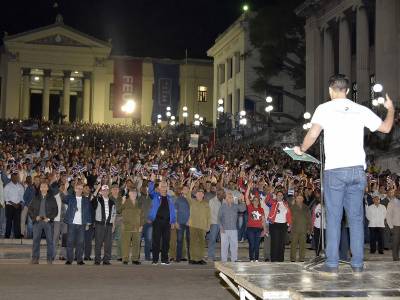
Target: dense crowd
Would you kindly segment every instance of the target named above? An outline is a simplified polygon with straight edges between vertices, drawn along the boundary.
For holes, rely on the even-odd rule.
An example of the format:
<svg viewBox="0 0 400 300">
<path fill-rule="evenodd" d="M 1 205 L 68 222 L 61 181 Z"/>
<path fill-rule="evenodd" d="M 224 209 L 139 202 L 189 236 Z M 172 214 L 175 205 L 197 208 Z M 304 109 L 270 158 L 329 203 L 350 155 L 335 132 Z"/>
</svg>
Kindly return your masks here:
<svg viewBox="0 0 400 300">
<path fill-rule="evenodd" d="M 79 264 L 92 260 L 92 244 L 94 239 L 94 263 L 109 265 L 113 254 L 124 263 L 140 264 L 141 241 L 144 241 L 145 260 L 165 264 L 187 260 L 192 264 L 202 264 L 216 259 L 216 243 L 221 240 L 221 261 L 238 260 L 238 242 L 248 241 L 249 261 L 260 261 L 259 249 L 262 240 L 264 244 L 263 261 L 284 261 L 285 246 L 290 242 L 290 261 L 304 261 L 307 239 L 319 256 L 321 248 L 321 233 L 324 212 L 321 206 L 321 186 L 319 165 L 294 161 L 280 149 L 261 145 L 248 145 L 237 143 L 200 143 L 198 148 L 189 148 L 187 139 L 182 131 L 149 127 L 113 125 L 92 125 L 80 123 L 54 126 L 46 123 L 28 124 L 17 121 L 2 121 L 1 128 L 0 161 L 1 176 L 0 189 L 0 234 L 7 238 L 33 238 L 32 263 L 39 263 L 40 243 L 44 232 L 47 242 L 47 262 L 51 263 L 56 259 L 65 260 L 68 265 L 75 261 Z M 381 252 L 392 247 L 393 259 L 397 261 L 400 241 L 400 200 L 399 175 L 377 169 L 371 161 L 367 170 L 368 186 L 365 192 L 365 241 L 370 243 L 370 253 Z M 341 248 L 341 259 L 349 260 L 349 240 L 345 214 L 343 214 Z M 113 240 L 116 244 L 117 253 L 112 253 Z"/>
</svg>

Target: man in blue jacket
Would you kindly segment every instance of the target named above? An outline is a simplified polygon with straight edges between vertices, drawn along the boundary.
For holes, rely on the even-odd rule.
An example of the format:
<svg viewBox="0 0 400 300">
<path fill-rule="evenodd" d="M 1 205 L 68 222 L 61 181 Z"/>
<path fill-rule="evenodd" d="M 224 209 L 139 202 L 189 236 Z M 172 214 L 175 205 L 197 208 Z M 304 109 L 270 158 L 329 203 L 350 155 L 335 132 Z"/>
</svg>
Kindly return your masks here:
<svg viewBox="0 0 400 300">
<path fill-rule="evenodd" d="M 90 202 L 87 197 L 82 196 L 83 184 L 77 181 L 74 188 L 75 195 L 67 195 L 63 200 L 64 203 L 68 205 L 64 220 L 68 227 L 67 232 L 67 259 L 66 264 L 71 265 L 74 259 L 74 244 L 75 246 L 75 256 L 77 260 L 77 265 L 84 265 L 83 258 L 84 235 L 85 231 L 86 225 L 92 223 L 91 216 L 91 211 Z"/>
<path fill-rule="evenodd" d="M 172 198 L 167 194 L 168 184 L 164 181 L 158 182 L 158 192 L 155 188 L 155 175 L 152 173 L 148 189 L 150 198 L 152 199 L 152 203 L 147 222 L 152 223 L 153 229 L 152 238 L 153 264 L 158 264 L 160 248 L 161 243 L 161 265 L 169 265 L 169 260 L 168 255 L 170 239 L 170 231 L 176 222 L 175 207 Z"/>
</svg>

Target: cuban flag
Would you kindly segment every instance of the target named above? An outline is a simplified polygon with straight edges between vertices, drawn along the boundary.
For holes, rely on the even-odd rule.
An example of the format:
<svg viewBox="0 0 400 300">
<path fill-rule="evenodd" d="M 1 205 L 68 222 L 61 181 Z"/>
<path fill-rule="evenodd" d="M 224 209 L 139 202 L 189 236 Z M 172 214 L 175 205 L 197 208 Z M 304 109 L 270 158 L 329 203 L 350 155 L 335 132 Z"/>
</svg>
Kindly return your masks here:
<svg viewBox="0 0 400 300">
<path fill-rule="evenodd" d="M 158 171 L 159 167 L 158 168 L 158 164 L 154 164 L 151 166 L 151 170 L 153 170 Z"/>
</svg>

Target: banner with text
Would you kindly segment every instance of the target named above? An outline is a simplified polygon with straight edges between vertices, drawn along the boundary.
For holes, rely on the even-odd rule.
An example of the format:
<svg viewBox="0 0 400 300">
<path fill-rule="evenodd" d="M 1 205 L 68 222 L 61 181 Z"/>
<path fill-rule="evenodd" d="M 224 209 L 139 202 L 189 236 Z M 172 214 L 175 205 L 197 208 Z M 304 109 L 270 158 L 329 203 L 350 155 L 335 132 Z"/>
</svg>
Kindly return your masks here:
<svg viewBox="0 0 400 300">
<path fill-rule="evenodd" d="M 177 113 L 179 106 L 179 64 L 153 63 L 154 76 L 153 97 L 153 101 L 152 122 L 154 123 L 157 119 L 157 115 L 161 113 L 163 120 L 167 120 L 166 113 L 166 109 L 168 106 L 171 107 L 171 114 L 178 117 Z"/>
<path fill-rule="evenodd" d="M 141 115 L 142 89 L 142 59 L 118 58 L 114 58 L 114 79 L 112 101 L 113 118 L 126 118 L 128 117 L 140 121 Z M 131 104 L 133 100 L 135 104 Z"/>
</svg>

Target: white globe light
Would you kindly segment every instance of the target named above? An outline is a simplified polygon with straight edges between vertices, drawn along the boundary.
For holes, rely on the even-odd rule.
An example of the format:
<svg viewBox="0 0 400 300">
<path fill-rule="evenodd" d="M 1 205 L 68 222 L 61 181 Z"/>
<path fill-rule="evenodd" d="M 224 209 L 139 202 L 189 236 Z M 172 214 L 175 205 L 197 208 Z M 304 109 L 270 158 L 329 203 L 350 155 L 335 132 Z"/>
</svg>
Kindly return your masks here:
<svg viewBox="0 0 400 300">
<path fill-rule="evenodd" d="M 271 105 L 270 105 L 266 107 L 265 110 L 265 111 L 269 113 L 270 112 L 273 110 L 273 106 Z"/>
<path fill-rule="evenodd" d="M 306 124 L 308 129 L 310 129 L 312 127 L 312 123 L 310 122 Z"/>
<path fill-rule="evenodd" d="M 266 98 L 266 102 L 268 103 L 272 103 L 273 99 L 271 96 L 267 96 Z"/>
<path fill-rule="evenodd" d="M 195 119 L 199 119 L 200 115 L 199 117 L 199 114 L 196 113 L 194 116 Z"/>
<path fill-rule="evenodd" d="M 170 123 L 170 125 L 174 126 L 175 125 L 175 121 L 173 119 Z"/>
<path fill-rule="evenodd" d="M 167 111 L 170 111 L 171 109 L 170 105 L 169 107 L 168 105 L 166 108 Z"/>
<path fill-rule="evenodd" d="M 305 112 L 303 116 L 305 120 L 306 119 L 307 120 L 311 118 L 311 114 L 309 112 Z"/>
<path fill-rule="evenodd" d="M 170 117 L 171 116 L 171 112 L 169 111 L 167 111 L 166 114 L 167 117 Z"/>
<path fill-rule="evenodd" d="M 224 101 L 221 97 L 219 100 L 218 98 L 218 104 L 221 105 L 222 105 Z"/>
<path fill-rule="evenodd" d="M 74 77 L 70 77 L 70 81 L 74 81 L 76 79 Z"/>
<path fill-rule="evenodd" d="M 242 125 L 246 125 L 247 123 L 247 119 L 246 118 L 242 118 L 241 120 L 240 118 L 239 124 Z"/>
<path fill-rule="evenodd" d="M 372 105 L 374 106 L 378 106 L 379 104 L 377 99 L 373 99 L 375 100 L 372 100 Z"/>
<path fill-rule="evenodd" d="M 305 130 L 309 129 L 308 128 L 307 124 L 303 124 L 303 129 Z"/>
<path fill-rule="evenodd" d="M 163 121 L 161 119 L 157 119 L 157 123 L 159 124 Z"/>
<path fill-rule="evenodd" d="M 185 110 L 182 114 L 184 118 L 188 117 L 188 114 Z"/>
<path fill-rule="evenodd" d="M 164 152 L 166 151 L 162 150 L 160 151 L 161 155 L 164 155 L 166 153 Z"/>
<path fill-rule="evenodd" d="M 175 116 L 171 116 L 171 120 L 175 120 Z"/>
<path fill-rule="evenodd" d="M 224 110 L 223 106 L 219 106 L 217 109 L 218 112 L 223 112 Z"/>
<path fill-rule="evenodd" d="M 384 104 L 385 100 L 383 97 L 379 97 L 378 100 L 377 98 L 378 104 Z"/>
<path fill-rule="evenodd" d="M 188 109 L 187 106 L 185 106 L 182 108 L 185 113 Z"/>
<path fill-rule="evenodd" d="M 157 116 L 158 119 L 161 119 L 162 117 L 161 113 L 160 115 L 159 113 Z"/>
<path fill-rule="evenodd" d="M 199 120 L 195 120 L 194 123 L 195 126 L 199 126 L 200 125 L 200 121 Z"/>
<path fill-rule="evenodd" d="M 240 110 L 240 116 L 242 116 L 242 117 L 246 115 L 246 111 L 242 110 L 241 112 Z"/>
<path fill-rule="evenodd" d="M 199 120 L 201 123 L 203 121 L 203 117 L 200 117 Z"/>
<path fill-rule="evenodd" d="M 35 81 L 39 81 L 40 79 L 40 77 L 39 76 L 35 76 L 34 79 Z"/>
<path fill-rule="evenodd" d="M 373 91 L 377 93 L 378 93 L 382 92 L 383 88 L 383 87 L 382 85 L 378 83 L 379 84 L 375 84 L 373 87 Z"/>
</svg>

